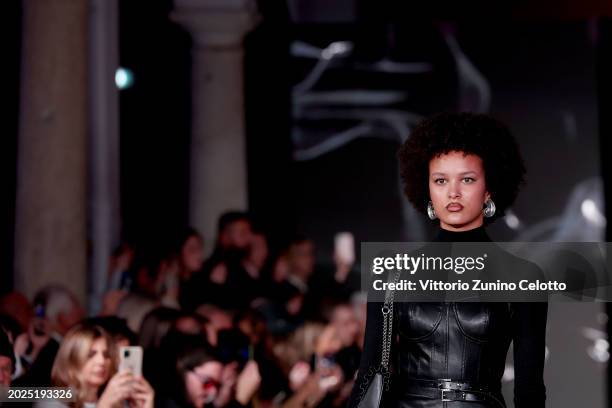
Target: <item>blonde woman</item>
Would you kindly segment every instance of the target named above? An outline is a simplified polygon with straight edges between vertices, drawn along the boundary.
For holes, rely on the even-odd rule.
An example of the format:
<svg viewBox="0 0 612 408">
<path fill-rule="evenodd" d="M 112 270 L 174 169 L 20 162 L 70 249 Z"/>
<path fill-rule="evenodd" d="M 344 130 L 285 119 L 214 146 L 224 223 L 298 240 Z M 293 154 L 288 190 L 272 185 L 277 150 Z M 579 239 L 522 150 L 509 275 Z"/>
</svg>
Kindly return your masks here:
<svg viewBox="0 0 612 408">
<path fill-rule="evenodd" d="M 123 407 L 126 400 L 131 407 L 142 408 L 153 408 L 154 391 L 143 377 L 135 377 L 130 371 L 116 372 L 116 349 L 109 335 L 99 326 L 87 324 L 79 324 L 70 330 L 62 341 L 52 369 L 52 385 L 62 387 L 71 387 L 76 399 L 70 406 L 92 408 L 106 408 Z"/>
</svg>

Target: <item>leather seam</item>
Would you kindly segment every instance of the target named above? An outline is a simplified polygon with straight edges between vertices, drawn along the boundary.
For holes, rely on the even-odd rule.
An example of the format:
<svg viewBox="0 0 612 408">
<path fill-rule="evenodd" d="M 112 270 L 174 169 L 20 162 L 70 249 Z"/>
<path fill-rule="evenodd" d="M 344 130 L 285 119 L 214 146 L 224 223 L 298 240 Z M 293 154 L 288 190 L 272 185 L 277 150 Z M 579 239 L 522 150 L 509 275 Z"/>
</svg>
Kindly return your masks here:
<svg viewBox="0 0 612 408">
<path fill-rule="evenodd" d="M 455 319 L 462 334 L 467 338 L 478 343 L 482 344 L 487 343 L 489 342 L 489 338 L 481 339 L 479 339 L 470 335 L 465 331 L 463 326 L 460 321 L 456 307 L 456 303 L 453 306 L 453 312 Z M 487 312 L 487 319 L 486 323 L 488 328 L 489 319 L 489 315 Z"/>
<path fill-rule="evenodd" d="M 418 337 L 411 337 L 401 330 L 401 325 L 398 325 L 398 331 L 407 339 L 413 341 L 419 341 L 425 339 L 430 336 L 435 332 L 439 325 L 442 320 L 442 316 L 443 312 L 442 311 L 438 314 L 438 318 L 436 322 L 431 330 L 425 334 Z M 408 315 L 408 320 L 412 320 L 411 314 L 412 314 L 409 310 Z"/>
<path fill-rule="evenodd" d="M 462 361 L 461 374 L 461 378 L 465 378 L 466 357 L 466 346 L 467 342 L 465 340 L 461 343 L 463 343 L 462 352 Z"/>
</svg>

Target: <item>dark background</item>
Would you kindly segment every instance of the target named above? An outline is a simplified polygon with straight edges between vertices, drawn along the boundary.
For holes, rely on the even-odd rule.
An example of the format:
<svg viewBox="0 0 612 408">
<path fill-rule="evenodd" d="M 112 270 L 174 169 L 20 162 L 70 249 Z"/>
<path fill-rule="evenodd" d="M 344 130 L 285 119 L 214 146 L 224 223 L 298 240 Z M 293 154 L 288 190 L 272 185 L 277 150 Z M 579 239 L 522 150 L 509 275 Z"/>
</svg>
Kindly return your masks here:
<svg viewBox="0 0 612 408">
<path fill-rule="evenodd" d="M 572 187 L 581 180 L 601 174 L 599 158 L 598 110 L 605 111 L 605 75 L 596 75 L 598 61 L 603 64 L 605 33 L 610 23 L 605 19 L 589 19 L 576 12 L 577 18 L 523 18 L 520 4 L 509 11 L 515 16 L 508 19 L 499 8 L 485 19 L 486 8 L 440 9 L 441 16 L 432 16 L 431 11 L 394 2 L 337 2 L 320 9 L 316 3 L 260 1 L 263 22 L 246 38 L 245 71 L 246 113 L 250 209 L 279 245 L 298 232 L 314 238 L 327 258 L 331 252 L 333 233 L 342 230 L 354 231 L 357 241 L 397 240 L 402 238 L 401 199 L 397 185 L 396 141 L 373 137 L 360 139 L 315 160 L 304 162 L 292 161 L 291 86 L 300 80 L 313 62 L 290 56 L 289 44 L 296 39 L 323 47 L 335 39 L 352 40 L 355 45 L 354 60 L 375 61 L 385 55 L 399 61 L 427 61 L 435 68 L 430 74 L 408 76 L 363 75 L 333 69 L 324 75 L 318 88 L 356 86 L 373 89 L 405 89 L 411 97 L 398 107 L 423 115 L 457 108 L 457 83 L 454 64 L 438 30 L 441 21 L 452 21 L 461 47 L 491 84 L 492 98 L 491 113 L 508 123 L 520 143 L 528 168 L 528 183 L 515 206 L 516 213 L 528 226 L 562 210 Z M 120 64 L 134 71 L 135 85 L 120 92 L 121 168 L 121 202 L 124 237 L 132 242 L 187 222 L 189 166 L 191 42 L 188 34 L 167 18 L 173 4 L 169 1 L 149 1 L 146 8 L 136 0 L 120 1 Z M 2 65 L 4 121 L 2 156 L 6 171 L 2 217 L 2 281 L 11 286 L 13 220 L 14 216 L 16 139 L 18 131 L 20 24 L 20 1 L 4 1 L 4 61 Z M 495 239 L 511 239 L 517 234 L 499 222 L 491 228 Z M 567 120 L 573 123 L 575 132 L 567 134 Z M 535 8 L 535 17 L 545 7 Z M 390 45 L 389 30 L 394 34 Z"/>
</svg>

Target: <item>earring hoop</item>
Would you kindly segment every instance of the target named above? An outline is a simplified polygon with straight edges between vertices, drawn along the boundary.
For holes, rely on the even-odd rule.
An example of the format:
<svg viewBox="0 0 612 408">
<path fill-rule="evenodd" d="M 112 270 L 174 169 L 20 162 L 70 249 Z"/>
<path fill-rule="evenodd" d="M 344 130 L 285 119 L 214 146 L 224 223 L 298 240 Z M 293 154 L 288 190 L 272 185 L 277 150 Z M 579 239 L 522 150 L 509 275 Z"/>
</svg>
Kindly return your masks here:
<svg viewBox="0 0 612 408">
<path fill-rule="evenodd" d="M 437 217 L 437 216 L 434 210 L 432 201 L 429 201 L 427 205 L 427 212 L 428 216 L 431 220 L 435 220 Z"/>
<path fill-rule="evenodd" d="M 485 203 L 485 205 L 483 209 L 483 215 L 488 218 L 492 217 L 494 216 L 496 211 L 496 207 L 492 199 L 489 198 Z"/>
</svg>

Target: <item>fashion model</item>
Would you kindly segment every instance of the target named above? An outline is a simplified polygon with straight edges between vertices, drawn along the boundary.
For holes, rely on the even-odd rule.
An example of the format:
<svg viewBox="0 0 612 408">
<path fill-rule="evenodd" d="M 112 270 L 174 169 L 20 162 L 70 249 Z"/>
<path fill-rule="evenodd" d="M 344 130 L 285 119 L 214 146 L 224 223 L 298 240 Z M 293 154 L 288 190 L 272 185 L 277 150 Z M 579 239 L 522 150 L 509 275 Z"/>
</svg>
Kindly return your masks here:
<svg viewBox="0 0 612 408">
<path fill-rule="evenodd" d="M 407 408 L 497 408 L 506 406 L 501 390 L 501 381 L 510 344 L 514 346 L 514 404 L 516 408 L 545 407 L 545 386 L 543 380 L 547 303 L 457 302 L 420 303 L 394 302 L 391 349 L 390 385 L 383 394 L 381 406 Z M 501 216 L 513 202 L 524 179 L 525 168 L 516 143 L 505 125 L 486 115 L 463 113 L 443 113 L 419 123 L 399 152 L 400 169 L 407 197 L 414 206 L 440 226 L 435 241 L 448 242 L 490 242 L 485 226 Z M 368 302 L 365 340 L 359 371 L 348 407 L 358 407 L 375 372 L 381 366 L 383 334 L 382 303 Z"/>
</svg>

